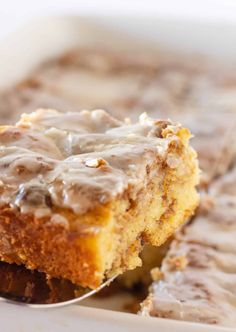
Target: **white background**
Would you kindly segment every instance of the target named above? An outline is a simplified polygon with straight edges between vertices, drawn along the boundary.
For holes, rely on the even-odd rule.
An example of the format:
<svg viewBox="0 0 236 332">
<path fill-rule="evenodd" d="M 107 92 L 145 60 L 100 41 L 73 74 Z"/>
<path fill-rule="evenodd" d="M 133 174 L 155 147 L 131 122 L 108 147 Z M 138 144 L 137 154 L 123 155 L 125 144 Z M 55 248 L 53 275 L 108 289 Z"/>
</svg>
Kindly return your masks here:
<svg viewBox="0 0 236 332">
<path fill-rule="evenodd" d="M 114 15 L 121 14 L 126 15 L 130 14 L 141 15 L 157 15 L 172 17 L 180 17 L 187 18 L 191 20 L 225 21 L 231 23 L 232 21 L 236 22 L 236 0 L 83 0 L 60 0 L 56 1 L 50 0 L 0 0 L 0 38 L 2 38 L 14 30 L 19 26 L 38 16 L 43 16 L 51 14 L 73 13 L 83 15 L 91 15 L 95 14 L 104 15 Z"/>
</svg>

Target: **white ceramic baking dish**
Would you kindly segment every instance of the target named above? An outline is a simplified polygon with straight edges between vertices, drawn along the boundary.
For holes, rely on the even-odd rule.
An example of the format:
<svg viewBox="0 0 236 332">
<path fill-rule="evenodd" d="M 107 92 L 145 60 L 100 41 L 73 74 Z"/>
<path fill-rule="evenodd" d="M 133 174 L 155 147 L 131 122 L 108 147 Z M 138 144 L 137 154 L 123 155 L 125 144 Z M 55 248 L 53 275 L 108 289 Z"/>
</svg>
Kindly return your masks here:
<svg viewBox="0 0 236 332">
<path fill-rule="evenodd" d="M 0 89 L 4 89 L 25 77 L 30 70 L 45 60 L 58 55 L 78 46 L 97 46 L 112 49 L 136 49 L 140 51 L 140 47 L 147 49 L 156 49 L 160 46 L 179 51 L 192 52 L 219 58 L 228 63 L 232 63 L 236 57 L 236 24 L 212 23 L 183 20 L 169 20 L 156 17 L 100 17 L 95 18 L 75 17 L 49 17 L 29 23 L 14 34 L 0 43 Z M 31 332 L 46 331 L 50 332 L 71 331 L 94 331 L 98 332 L 119 331 L 188 331 L 192 332 L 215 331 L 233 331 L 226 328 L 155 318 L 140 317 L 136 315 L 119 312 L 118 298 L 114 297 L 107 300 L 89 300 L 85 304 L 72 306 L 64 308 L 47 310 L 30 309 L 23 306 L 0 302 L 0 321 L 1 331 L 7 332 L 18 331 Z"/>
</svg>

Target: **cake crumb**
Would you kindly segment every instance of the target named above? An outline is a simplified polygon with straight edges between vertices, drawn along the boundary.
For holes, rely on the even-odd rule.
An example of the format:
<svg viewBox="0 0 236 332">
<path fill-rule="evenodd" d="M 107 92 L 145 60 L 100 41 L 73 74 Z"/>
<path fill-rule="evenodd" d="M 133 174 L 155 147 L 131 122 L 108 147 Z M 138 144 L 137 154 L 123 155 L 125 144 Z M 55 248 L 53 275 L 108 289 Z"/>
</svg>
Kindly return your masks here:
<svg viewBox="0 0 236 332">
<path fill-rule="evenodd" d="M 151 273 L 152 280 L 155 281 L 163 280 L 164 276 L 164 274 L 160 269 L 159 267 L 155 267 L 157 268 L 153 268 L 150 273 Z"/>
<path fill-rule="evenodd" d="M 85 164 L 87 167 L 96 168 L 100 167 L 104 165 L 107 165 L 107 163 L 104 159 L 100 158 L 92 158 L 87 160 L 86 160 Z"/>
<path fill-rule="evenodd" d="M 180 271 L 185 269 L 188 264 L 188 262 L 187 257 L 183 255 L 184 256 L 176 256 L 168 259 L 169 267 L 170 265 L 170 270 L 180 270 Z"/>
</svg>

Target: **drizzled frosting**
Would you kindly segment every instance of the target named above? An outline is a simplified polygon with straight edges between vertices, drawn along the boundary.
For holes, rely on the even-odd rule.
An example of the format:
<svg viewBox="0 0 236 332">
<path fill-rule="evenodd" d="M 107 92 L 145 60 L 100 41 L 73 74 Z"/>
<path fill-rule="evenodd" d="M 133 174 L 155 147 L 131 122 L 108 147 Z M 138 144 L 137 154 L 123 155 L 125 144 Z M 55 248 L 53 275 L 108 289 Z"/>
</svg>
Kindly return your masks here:
<svg viewBox="0 0 236 332">
<path fill-rule="evenodd" d="M 131 196 L 135 197 L 136 194 L 152 174 L 147 175 L 146 167 L 158 161 L 160 168 L 156 167 L 152 172 L 159 173 L 163 162 L 170 167 L 177 167 L 176 154 L 172 156 L 169 152 L 169 146 L 172 141 L 178 142 L 178 132 L 183 129 L 178 125 L 174 126 L 168 121 L 155 121 L 142 114 L 138 123 L 122 122 L 115 119 L 102 110 L 86 111 L 75 113 L 60 113 L 54 110 L 39 110 L 31 114 L 23 116 L 16 126 L 2 127 L 0 133 L 0 186 L 1 196 L 0 203 L 18 207 L 23 212 L 39 211 L 48 213 L 53 205 L 72 209 L 76 213 L 84 213 L 97 204 L 106 203 L 129 188 Z"/>
</svg>

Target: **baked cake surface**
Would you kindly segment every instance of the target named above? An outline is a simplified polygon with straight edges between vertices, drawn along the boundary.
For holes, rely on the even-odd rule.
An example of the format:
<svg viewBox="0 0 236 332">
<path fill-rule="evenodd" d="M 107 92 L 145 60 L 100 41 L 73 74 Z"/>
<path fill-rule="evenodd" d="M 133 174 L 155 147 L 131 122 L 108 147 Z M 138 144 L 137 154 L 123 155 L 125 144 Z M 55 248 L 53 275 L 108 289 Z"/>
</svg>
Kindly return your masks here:
<svg viewBox="0 0 236 332">
<path fill-rule="evenodd" d="M 210 190 L 210 196 L 203 197 L 199 213 L 193 221 L 177 234 L 176 239 L 171 245 L 170 249 L 162 264 L 161 270 L 153 270 L 152 275 L 155 280 L 150 288 L 150 294 L 142 304 L 141 314 L 144 315 L 162 317 L 190 321 L 236 327 L 236 294 L 235 290 L 236 286 L 236 262 L 235 257 L 236 249 L 235 245 L 236 229 L 236 202 L 235 198 L 236 190 L 236 171 L 234 168 L 232 171 L 215 181 Z"/>
<path fill-rule="evenodd" d="M 0 217 L 1 236 L 0 241 L 0 254 L 1 260 L 12 263 L 22 264 L 31 269 L 37 269 L 53 277 L 63 277 L 83 286 L 97 287 L 104 278 L 140 265 L 139 253 L 144 242 L 159 246 L 192 214 L 198 202 L 198 197 L 195 187 L 198 182 L 198 166 L 195 152 L 189 145 L 190 134 L 188 130 L 169 121 L 154 120 L 143 114 L 137 123 L 121 122 L 102 110 L 62 113 L 52 110 L 41 110 L 22 116 L 20 121 L 14 126 L 1 126 L 0 131 L 0 189 L 1 193 L 0 204 L 1 208 Z"/>
<path fill-rule="evenodd" d="M 107 51 L 99 49 L 79 49 L 49 61 L 36 68 L 28 78 L 10 89 L 1 93 L 0 115 L 1 123 L 13 124 L 21 114 L 31 112 L 38 108 L 54 108 L 60 110 L 77 111 L 83 109 L 103 108 L 107 110 L 112 116 L 122 119 L 128 116 L 136 122 L 140 113 L 147 111 L 149 115 L 155 118 L 169 118 L 178 121 L 191 130 L 194 136 L 192 144 L 198 154 L 204 184 L 210 182 L 214 177 L 227 171 L 236 155 L 235 129 L 236 83 L 234 72 L 216 63 L 208 63 L 202 59 L 161 52 L 149 53 L 145 54 L 144 49 L 141 53 Z M 234 137 L 234 144 L 230 143 Z"/>
</svg>

